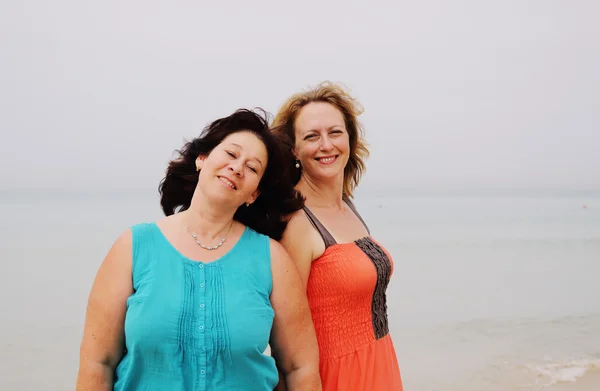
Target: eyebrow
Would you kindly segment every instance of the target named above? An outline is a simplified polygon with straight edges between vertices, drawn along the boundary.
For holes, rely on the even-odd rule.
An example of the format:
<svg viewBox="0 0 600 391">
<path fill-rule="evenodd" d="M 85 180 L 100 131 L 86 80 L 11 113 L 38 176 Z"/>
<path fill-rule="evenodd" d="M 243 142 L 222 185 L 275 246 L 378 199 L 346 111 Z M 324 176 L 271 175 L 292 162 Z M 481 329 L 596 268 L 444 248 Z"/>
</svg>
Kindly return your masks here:
<svg viewBox="0 0 600 391">
<path fill-rule="evenodd" d="M 259 159 L 255 157 L 254 157 L 249 160 L 254 160 L 258 162 L 261 166 L 262 167 L 263 165 L 262 161 Z M 243 147 L 240 145 L 236 143 L 231 142 L 229 144 L 239 148 L 243 150 Z"/>
<path fill-rule="evenodd" d="M 333 129 L 337 127 L 345 128 L 344 127 L 344 125 L 340 124 L 335 124 L 337 125 L 333 125 L 326 129 L 328 131 Z M 310 129 L 306 131 L 303 133 L 305 134 L 309 132 L 319 132 L 319 130 L 317 129 Z"/>
</svg>

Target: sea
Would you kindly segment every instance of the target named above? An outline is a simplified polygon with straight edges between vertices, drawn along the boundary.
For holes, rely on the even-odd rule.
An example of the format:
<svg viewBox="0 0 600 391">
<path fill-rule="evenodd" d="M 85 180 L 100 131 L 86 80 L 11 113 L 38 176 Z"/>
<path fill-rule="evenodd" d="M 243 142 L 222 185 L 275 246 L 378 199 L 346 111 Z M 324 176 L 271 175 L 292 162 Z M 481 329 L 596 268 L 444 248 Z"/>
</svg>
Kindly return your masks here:
<svg viewBox="0 0 600 391">
<path fill-rule="evenodd" d="M 388 249 L 394 260 L 395 270 L 387 292 L 389 321 L 406 391 L 518 391 L 559 390 L 600 391 L 600 192 L 540 190 L 512 192 L 383 192 L 358 195 L 355 201 L 374 237 Z M 114 240 L 132 224 L 162 218 L 157 191 L 62 192 L 38 190 L 0 193 L 0 291 L 2 320 L 0 324 L 0 390 L 36 390 L 59 391 L 74 389 L 87 299 L 95 273 Z"/>
</svg>

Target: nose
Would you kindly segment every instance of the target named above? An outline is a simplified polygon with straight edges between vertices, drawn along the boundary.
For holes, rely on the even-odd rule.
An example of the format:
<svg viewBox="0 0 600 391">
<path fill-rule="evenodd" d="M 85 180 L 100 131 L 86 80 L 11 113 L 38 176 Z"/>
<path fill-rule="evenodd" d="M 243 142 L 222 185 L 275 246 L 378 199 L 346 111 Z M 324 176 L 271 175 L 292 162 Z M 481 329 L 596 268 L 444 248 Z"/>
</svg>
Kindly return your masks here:
<svg viewBox="0 0 600 391">
<path fill-rule="evenodd" d="M 332 149 L 333 147 L 333 145 L 330 140 L 328 136 L 323 136 L 325 137 L 321 137 L 320 150 L 323 151 L 328 151 Z"/>
<path fill-rule="evenodd" d="M 228 168 L 233 174 L 238 176 L 242 176 L 243 172 L 243 169 L 242 164 L 239 159 L 235 159 L 237 160 L 231 162 L 228 167 Z"/>
</svg>

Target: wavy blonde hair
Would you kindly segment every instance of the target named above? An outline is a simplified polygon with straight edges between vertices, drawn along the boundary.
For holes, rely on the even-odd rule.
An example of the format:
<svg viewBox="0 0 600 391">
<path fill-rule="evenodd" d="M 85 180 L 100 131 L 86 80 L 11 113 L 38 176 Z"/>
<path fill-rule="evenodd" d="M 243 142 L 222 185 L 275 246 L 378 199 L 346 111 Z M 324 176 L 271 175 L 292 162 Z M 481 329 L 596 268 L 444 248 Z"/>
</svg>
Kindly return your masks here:
<svg viewBox="0 0 600 391">
<path fill-rule="evenodd" d="M 308 90 L 294 94 L 284 102 L 275 117 L 272 126 L 272 130 L 291 150 L 295 145 L 295 134 L 294 123 L 301 109 L 308 104 L 314 102 L 323 102 L 331 104 L 342 113 L 349 136 L 350 152 L 349 160 L 344 170 L 344 176 L 343 193 L 351 197 L 362 176 L 366 170 L 365 159 L 370 155 L 364 136 L 364 131 L 357 118 L 364 110 L 361 104 L 346 91 L 341 85 L 326 81 Z M 294 167 L 293 156 L 290 163 L 294 184 L 299 182 L 302 171 Z"/>
</svg>

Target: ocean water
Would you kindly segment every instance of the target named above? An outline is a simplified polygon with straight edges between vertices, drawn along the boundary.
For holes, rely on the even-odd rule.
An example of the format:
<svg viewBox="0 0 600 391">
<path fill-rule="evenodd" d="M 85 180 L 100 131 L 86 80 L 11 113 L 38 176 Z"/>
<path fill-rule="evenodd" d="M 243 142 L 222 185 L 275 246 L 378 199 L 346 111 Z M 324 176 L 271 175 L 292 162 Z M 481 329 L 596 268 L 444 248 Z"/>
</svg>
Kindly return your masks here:
<svg viewBox="0 0 600 391">
<path fill-rule="evenodd" d="M 588 390 L 600 390 L 600 204 L 600 194 L 574 192 L 567 195 L 551 194 L 486 196 L 464 195 L 434 195 L 386 197 L 361 196 L 355 201 L 374 235 L 392 254 L 396 267 L 388 291 L 390 326 L 407 391 L 467 390 L 488 391 L 571 389 L 595 381 Z M 39 192 L 34 194 L 4 194 L 0 196 L 0 247 L 2 256 L 0 279 L 2 321 L 0 325 L 0 390 L 65 390 L 74 388 L 86 301 L 97 268 L 116 237 L 130 225 L 143 221 L 151 221 L 161 217 L 157 196 L 150 194 L 63 194 Z"/>
</svg>

